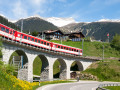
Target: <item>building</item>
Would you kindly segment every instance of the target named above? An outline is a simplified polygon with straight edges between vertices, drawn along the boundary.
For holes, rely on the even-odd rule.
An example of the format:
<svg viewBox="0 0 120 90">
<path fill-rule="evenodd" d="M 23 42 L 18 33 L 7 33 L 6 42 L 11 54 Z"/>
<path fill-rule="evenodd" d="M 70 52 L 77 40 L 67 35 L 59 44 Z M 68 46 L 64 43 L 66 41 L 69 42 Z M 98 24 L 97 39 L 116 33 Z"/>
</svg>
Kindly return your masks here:
<svg viewBox="0 0 120 90">
<path fill-rule="evenodd" d="M 69 40 L 69 39 L 73 41 L 81 41 L 81 37 L 82 38 L 86 37 L 81 33 L 83 32 L 75 32 L 67 34 L 65 34 L 60 30 L 44 30 L 46 31 L 39 32 L 39 34 L 40 38 L 50 40 Z"/>
<path fill-rule="evenodd" d="M 63 35 L 65 36 L 72 40 L 73 41 L 81 41 L 81 39 L 85 37 L 82 33 L 83 32 L 74 32 L 72 33 Z"/>
<path fill-rule="evenodd" d="M 64 35 L 62 31 L 58 30 L 44 30 L 46 31 L 39 32 L 39 35 L 42 36 L 40 37 L 48 40 L 52 40 L 50 39 L 55 40 L 60 40 Z"/>
</svg>

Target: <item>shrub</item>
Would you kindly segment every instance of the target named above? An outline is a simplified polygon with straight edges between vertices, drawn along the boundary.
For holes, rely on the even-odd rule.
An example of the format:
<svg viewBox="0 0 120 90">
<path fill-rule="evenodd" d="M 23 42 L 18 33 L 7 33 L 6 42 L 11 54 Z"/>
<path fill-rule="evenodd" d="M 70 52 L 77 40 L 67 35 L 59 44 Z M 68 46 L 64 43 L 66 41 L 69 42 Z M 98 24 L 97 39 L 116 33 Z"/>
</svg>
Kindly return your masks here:
<svg viewBox="0 0 120 90">
<path fill-rule="evenodd" d="M 117 49 L 118 50 L 120 50 L 120 35 L 116 34 L 113 39 L 111 43 L 111 46 Z"/>
</svg>

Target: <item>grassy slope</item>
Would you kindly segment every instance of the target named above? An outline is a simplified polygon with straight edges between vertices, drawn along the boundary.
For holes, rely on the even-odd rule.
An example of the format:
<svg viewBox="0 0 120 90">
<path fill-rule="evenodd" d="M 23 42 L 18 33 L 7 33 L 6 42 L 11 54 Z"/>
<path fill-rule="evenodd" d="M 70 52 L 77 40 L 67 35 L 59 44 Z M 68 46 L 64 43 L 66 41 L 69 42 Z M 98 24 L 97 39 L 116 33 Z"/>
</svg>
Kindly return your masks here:
<svg viewBox="0 0 120 90">
<path fill-rule="evenodd" d="M 53 66 L 53 73 L 54 75 L 60 72 L 59 64 L 60 66 L 60 64 L 58 60 L 56 60 Z"/>
<path fill-rule="evenodd" d="M 120 61 L 116 60 L 106 60 L 103 62 L 97 62 L 93 64 L 87 69 L 84 71 L 82 72 L 85 73 L 90 73 L 98 77 L 100 79 L 98 80 L 107 81 L 119 81 L 120 83 Z"/>
<path fill-rule="evenodd" d="M 95 42 L 84 42 L 83 44 L 83 52 L 84 56 L 91 56 L 102 57 L 102 53 L 103 47 L 102 45 L 104 45 L 104 52 L 105 50 L 104 54 L 105 52 L 105 57 L 120 57 L 120 52 L 111 47 L 109 43 Z M 75 47 L 80 48 L 82 49 L 82 42 L 78 42 L 66 41 L 62 41 L 62 43 L 62 44 Z M 60 41 L 51 41 L 57 43 L 61 43 Z"/>
<path fill-rule="evenodd" d="M 33 74 L 36 75 L 40 75 L 41 73 L 41 69 L 42 65 L 41 58 L 40 60 L 39 56 L 37 56 L 34 61 L 33 64 Z"/>
<path fill-rule="evenodd" d="M 5 72 L 3 72 L 0 68 L 0 90 L 32 90 L 33 86 L 35 86 L 39 84 L 37 83 L 28 83 L 30 82 L 20 80 L 13 76 L 8 74 Z"/>
<path fill-rule="evenodd" d="M 26 81 L 23 81 L 18 79 L 14 76 L 13 76 L 10 74 L 11 70 L 11 66 L 9 66 L 9 67 L 0 60 L 0 90 L 32 90 L 33 86 L 35 86 L 39 84 L 37 83 L 30 83 Z"/>
</svg>

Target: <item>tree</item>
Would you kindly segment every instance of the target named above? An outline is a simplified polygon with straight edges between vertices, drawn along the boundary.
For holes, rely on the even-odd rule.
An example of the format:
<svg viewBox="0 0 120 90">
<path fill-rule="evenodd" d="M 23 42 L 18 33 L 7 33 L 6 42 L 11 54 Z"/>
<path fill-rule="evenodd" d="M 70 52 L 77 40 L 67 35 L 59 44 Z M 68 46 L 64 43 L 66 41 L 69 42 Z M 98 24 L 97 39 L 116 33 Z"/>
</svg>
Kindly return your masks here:
<svg viewBox="0 0 120 90">
<path fill-rule="evenodd" d="M 118 50 L 120 50 L 120 35 L 116 34 L 113 38 L 112 43 L 111 41 L 111 46 L 117 49 Z"/>
<path fill-rule="evenodd" d="M 33 31 L 35 32 L 32 32 L 32 36 L 38 36 L 38 32 L 37 31 Z"/>
</svg>

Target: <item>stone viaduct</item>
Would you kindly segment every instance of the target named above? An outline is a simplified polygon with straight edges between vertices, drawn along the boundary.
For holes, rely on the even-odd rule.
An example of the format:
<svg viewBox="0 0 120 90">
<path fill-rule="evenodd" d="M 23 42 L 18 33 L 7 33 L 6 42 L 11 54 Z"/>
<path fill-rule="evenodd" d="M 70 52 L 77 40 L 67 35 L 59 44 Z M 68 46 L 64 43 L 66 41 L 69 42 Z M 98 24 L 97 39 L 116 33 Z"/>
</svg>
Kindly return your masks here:
<svg viewBox="0 0 120 90">
<path fill-rule="evenodd" d="M 90 59 L 86 59 L 81 57 L 78 57 L 67 55 L 60 53 L 55 53 L 51 51 L 47 51 L 33 47 L 18 43 L 19 42 L 14 42 L 6 40 L 3 40 L 3 44 L 2 53 L 3 55 L 2 60 L 6 63 L 8 64 L 9 62 L 10 56 L 11 56 L 13 52 L 17 52 L 18 54 L 22 54 L 20 53 L 21 51 L 23 56 L 24 55 L 26 59 L 27 60 L 22 59 L 24 60 L 23 63 L 24 61 L 24 66 L 27 65 L 26 70 L 27 71 L 23 70 L 19 71 L 19 74 L 21 71 L 21 73 L 18 77 L 18 78 L 23 80 L 32 81 L 33 79 L 33 64 L 34 60 L 38 55 L 41 60 L 42 62 L 41 76 L 41 79 L 52 80 L 53 78 L 53 65 L 56 60 L 58 60 L 60 63 L 61 64 L 60 69 L 60 78 L 63 79 L 70 79 L 70 69 L 71 65 L 75 60 L 78 66 L 79 70 L 79 71 L 83 71 L 84 70 L 91 64 L 97 60 Z"/>
</svg>

